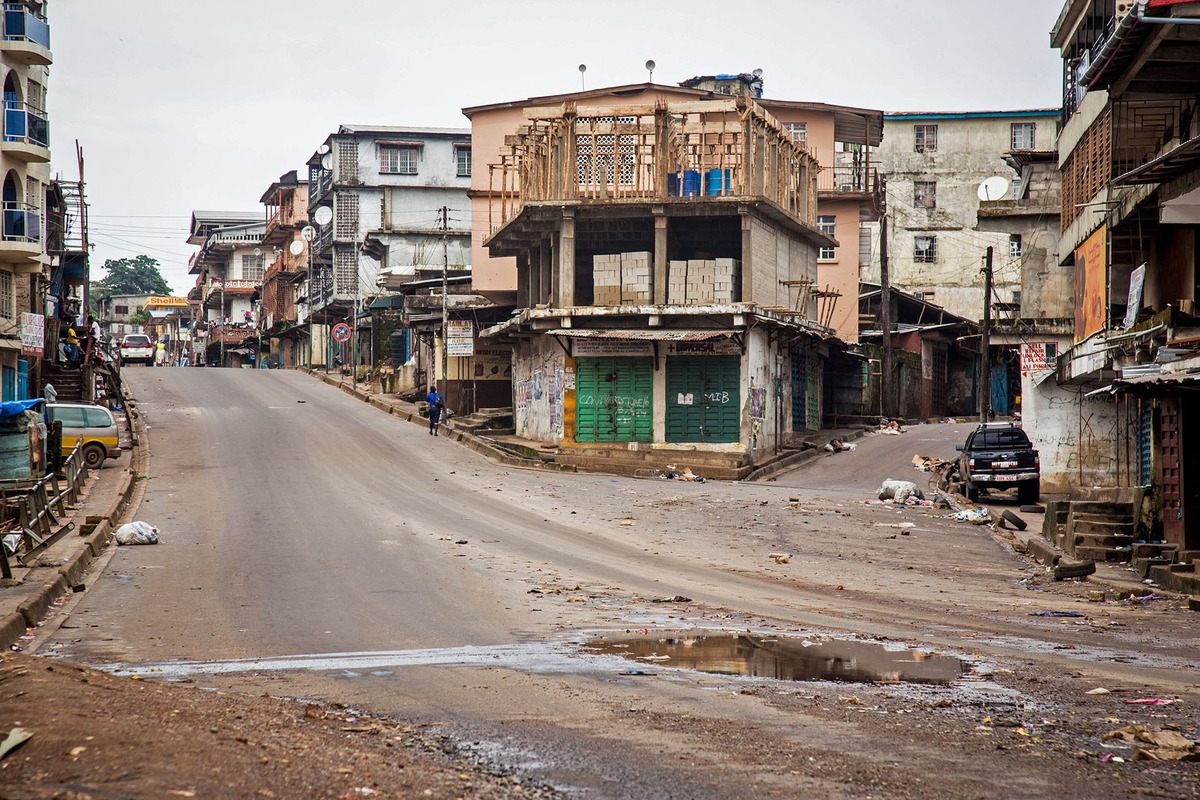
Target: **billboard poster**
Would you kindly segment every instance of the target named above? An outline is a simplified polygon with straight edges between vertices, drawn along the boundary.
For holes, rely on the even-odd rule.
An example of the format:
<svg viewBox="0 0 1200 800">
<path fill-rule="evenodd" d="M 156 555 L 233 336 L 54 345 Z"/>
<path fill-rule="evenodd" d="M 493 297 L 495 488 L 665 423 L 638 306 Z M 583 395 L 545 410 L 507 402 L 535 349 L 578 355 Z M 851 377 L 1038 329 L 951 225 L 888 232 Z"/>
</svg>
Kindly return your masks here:
<svg viewBox="0 0 1200 800">
<path fill-rule="evenodd" d="M 1078 342 L 1105 328 L 1107 312 L 1107 228 L 1103 225 L 1075 250 L 1075 341 Z"/>
<path fill-rule="evenodd" d="M 1131 275 L 1125 316 L 1123 322 L 1123 330 L 1127 331 L 1135 324 L 1141 308 L 1147 263 L 1143 263 L 1133 271 Z"/>
<path fill-rule="evenodd" d="M 447 321 L 446 326 L 446 355 L 450 357 L 471 357 L 474 353 L 473 321 Z"/>
<path fill-rule="evenodd" d="M 22 344 L 22 355 L 31 356 L 40 358 L 44 357 L 44 343 L 45 315 L 23 312 L 21 316 Z"/>
</svg>

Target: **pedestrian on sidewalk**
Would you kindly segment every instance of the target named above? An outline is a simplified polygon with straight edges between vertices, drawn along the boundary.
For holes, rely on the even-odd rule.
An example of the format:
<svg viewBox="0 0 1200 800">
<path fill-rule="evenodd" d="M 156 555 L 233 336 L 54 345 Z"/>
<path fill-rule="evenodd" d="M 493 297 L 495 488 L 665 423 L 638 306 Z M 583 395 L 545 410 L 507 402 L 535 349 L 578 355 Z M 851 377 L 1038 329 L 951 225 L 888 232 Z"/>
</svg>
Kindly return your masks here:
<svg viewBox="0 0 1200 800">
<path fill-rule="evenodd" d="M 430 424 L 429 434 L 437 437 L 439 421 L 445 404 L 444 398 L 437 390 L 437 383 L 431 384 L 429 392 L 427 396 L 427 411 Z"/>
</svg>

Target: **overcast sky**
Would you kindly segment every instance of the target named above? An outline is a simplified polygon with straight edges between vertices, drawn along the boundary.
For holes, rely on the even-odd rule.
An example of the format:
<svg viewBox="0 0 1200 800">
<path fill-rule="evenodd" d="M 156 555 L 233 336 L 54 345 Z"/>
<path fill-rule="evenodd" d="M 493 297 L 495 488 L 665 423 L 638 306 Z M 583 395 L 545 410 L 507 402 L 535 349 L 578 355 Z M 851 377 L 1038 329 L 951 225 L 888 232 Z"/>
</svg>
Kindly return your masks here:
<svg viewBox="0 0 1200 800">
<path fill-rule="evenodd" d="M 263 211 L 258 198 L 279 175 L 303 165 L 322 140 L 342 123 L 468 127 L 462 107 L 577 90 L 583 62 L 589 88 L 645 81 L 647 58 L 656 61 L 655 83 L 672 84 L 696 75 L 763 70 L 765 96 L 900 111 L 984 110 L 1057 107 L 1060 102 L 1060 62 L 1049 46 L 1049 31 L 1062 5 L 1058 0 L 768 0 L 756 3 L 660 0 L 613 0 L 591 3 L 539 0 L 424 2 L 377 0 L 54 0 L 48 5 L 54 63 L 48 88 L 54 171 L 75 180 L 75 140 L 83 146 L 91 221 L 93 279 L 103 278 L 103 261 L 144 253 L 157 259 L 177 295 L 195 284 L 186 271 L 188 219 L 193 209 Z"/>
</svg>

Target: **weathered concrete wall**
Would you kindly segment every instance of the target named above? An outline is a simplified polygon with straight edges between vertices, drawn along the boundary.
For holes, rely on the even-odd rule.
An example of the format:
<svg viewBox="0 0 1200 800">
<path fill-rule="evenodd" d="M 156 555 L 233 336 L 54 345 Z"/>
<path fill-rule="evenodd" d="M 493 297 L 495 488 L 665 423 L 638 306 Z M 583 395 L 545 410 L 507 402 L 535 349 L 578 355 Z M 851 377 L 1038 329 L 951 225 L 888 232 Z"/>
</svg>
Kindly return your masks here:
<svg viewBox="0 0 1200 800">
<path fill-rule="evenodd" d="M 743 297 L 743 302 L 751 302 L 765 306 L 782 306 L 795 307 L 796 289 L 785 285 L 780 282 L 806 279 L 815 281 L 817 277 L 816 255 L 818 250 L 809 242 L 763 219 L 752 218 L 750 230 L 751 265 L 743 264 L 743 271 L 749 270 L 749 297 Z M 816 305 L 810 301 L 807 309 L 811 317 Z"/>
<path fill-rule="evenodd" d="M 1118 423 L 1117 406 L 1106 396 L 1100 399 L 1087 399 L 1082 396 L 1095 387 L 1070 388 L 1061 386 L 1051 377 L 1035 387 L 1027 375 L 1023 380 L 1023 427 L 1038 449 L 1041 460 L 1042 491 L 1050 493 L 1064 493 L 1074 486 L 1115 486 L 1117 462 Z"/>
<path fill-rule="evenodd" d="M 539 442 L 562 443 L 564 432 L 564 394 L 569 391 L 573 396 L 574 390 L 573 364 L 568 377 L 564 351 L 552 337 L 539 337 L 532 340 L 523 340 L 513 347 L 513 376 L 514 422 L 516 435 Z"/>
</svg>

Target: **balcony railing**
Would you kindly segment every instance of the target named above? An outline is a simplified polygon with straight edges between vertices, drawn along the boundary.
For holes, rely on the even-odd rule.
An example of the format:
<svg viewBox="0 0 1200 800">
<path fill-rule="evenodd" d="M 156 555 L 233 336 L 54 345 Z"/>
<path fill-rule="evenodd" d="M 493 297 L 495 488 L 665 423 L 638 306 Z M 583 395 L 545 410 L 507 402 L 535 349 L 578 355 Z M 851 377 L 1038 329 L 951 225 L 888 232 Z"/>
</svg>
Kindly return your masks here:
<svg viewBox="0 0 1200 800">
<path fill-rule="evenodd" d="M 50 41 L 49 26 L 47 21 L 31 12 L 23 3 L 5 3 L 4 8 L 4 41 L 29 41 L 50 50 Z"/>
<path fill-rule="evenodd" d="M 41 239 L 41 226 L 40 215 L 37 208 L 24 203 L 5 201 L 3 205 L 3 212 L 2 235 L 4 241 L 16 242 L 39 243 Z"/>
<path fill-rule="evenodd" d="M 856 166 L 837 166 L 824 169 L 818 174 L 817 185 L 818 191 L 824 193 L 867 193 L 875 191 L 877 180 L 877 171 L 876 167 Z"/>
<path fill-rule="evenodd" d="M 27 104 L 9 101 L 5 101 L 3 138 L 5 142 L 13 142 L 30 144 L 42 147 L 49 147 L 49 124 L 43 111 L 31 109 Z"/>
<path fill-rule="evenodd" d="M 310 168 L 308 184 L 308 207 L 310 211 L 318 205 L 325 195 L 332 187 L 332 171 L 321 168 Z"/>
<path fill-rule="evenodd" d="M 498 199 L 499 218 L 488 219 L 493 234 L 519 214 L 528 201 L 652 201 L 660 199 L 734 197 L 769 201 L 801 222 L 815 226 L 817 162 L 772 116 L 747 97 L 672 104 L 623 105 L 618 108 L 568 106 L 529 115 L 528 123 L 506 139 L 500 163 L 489 165 L 491 190 Z"/>
</svg>

